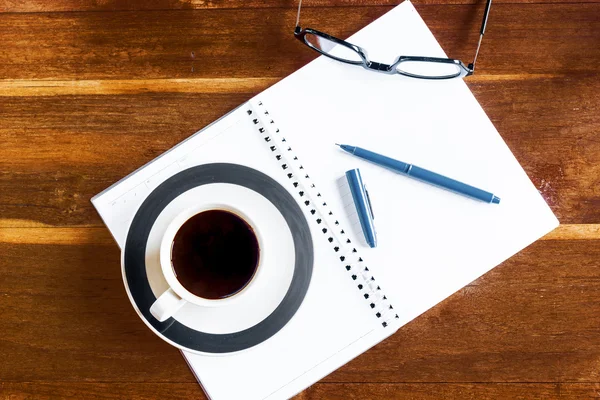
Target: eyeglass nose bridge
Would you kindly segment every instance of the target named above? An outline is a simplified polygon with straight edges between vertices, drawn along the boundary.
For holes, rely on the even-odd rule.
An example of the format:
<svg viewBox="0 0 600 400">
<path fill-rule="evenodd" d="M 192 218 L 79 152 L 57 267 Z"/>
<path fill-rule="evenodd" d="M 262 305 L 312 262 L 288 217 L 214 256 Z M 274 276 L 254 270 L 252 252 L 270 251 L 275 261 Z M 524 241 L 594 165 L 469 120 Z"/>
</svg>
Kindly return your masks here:
<svg viewBox="0 0 600 400">
<path fill-rule="evenodd" d="M 365 68 L 379 72 L 389 74 L 395 74 L 397 67 L 403 60 L 404 56 L 398 56 L 392 64 L 388 64 L 371 61 L 367 59 L 367 61 L 364 65 Z"/>
<path fill-rule="evenodd" d="M 365 65 L 366 68 L 380 72 L 387 73 L 393 72 L 392 67 L 391 65 L 386 64 L 372 61 L 368 61 Z"/>
</svg>

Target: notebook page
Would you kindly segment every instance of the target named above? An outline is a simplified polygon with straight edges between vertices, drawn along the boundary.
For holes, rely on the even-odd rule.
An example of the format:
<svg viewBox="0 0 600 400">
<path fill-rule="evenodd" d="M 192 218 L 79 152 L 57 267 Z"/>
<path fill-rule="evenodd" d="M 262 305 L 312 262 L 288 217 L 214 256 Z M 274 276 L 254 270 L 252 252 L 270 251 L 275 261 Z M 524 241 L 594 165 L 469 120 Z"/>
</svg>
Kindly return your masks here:
<svg viewBox="0 0 600 400">
<path fill-rule="evenodd" d="M 322 226 L 315 222 L 316 216 L 309 214 L 309 208 L 303 208 L 311 229 L 314 247 L 315 259 L 312 279 L 304 301 L 297 313 L 285 327 L 270 339 L 246 351 L 221 357 L 199 356 L 184 352 L 189 363 L 211 396 L 215 398 L 239 398 L 258 399 L 266 397 L 314 366 L 328 358 L 374 329 L 382 328 L 371 310 L 361 297 L 321 230 Z M 258 133 L 243 109 L 233 115 L 240 120 L 224 132 L 215 136 L 208 142 L 197 148 L 178 161 L 182 168 L 188 168 L 194 165 L 215 162 L 231 162 L 245 165 L 264 172 L 282 184 L 293 194 L 297 191 L 278 164 L 269 147 Z M 254 387 L 252 394 L 245 390 L 249 387 Z M 310 164 L 306 164 L 306 171 L 311 171 Z M 237 384 L 231 385 L 233 379 Z"/>
<path fill-rule="evenodd" d="M 377 249 L 368 249 L 364 243 L 361 250 L 369 260 L 375 273 L 386 287 L 386 293 L 399 311 L 402 322 L 406 323 L 556 227 L 558 222 L 473 96 L 463 80 L 431 81 L 379 74 L 322 57 L 265 91 L 261 97 L 271 104 L 300 152 L 310 152 L 312 167 L 320 171 L 316 179 L 336 209 L 343 209 L 345 205 L 336 184 L 347 169 L 360 168 L 363 180 L 368 187 L 374 210 L 378 241 Z M 365 47 L 373 61 L 391 62 L 399 54 L 415 55 L 446 56 L 410 2 L 405 2 L 350 38 L 352 43 Z M 340 150 L 333 143 L 355 145 L 435 171 L 492 192 L 502 198 L 501 205 L 484 204 L 440 189 L 367 163 Z M 352 222 L 347 217 L 343 222 L 347 225 Z"/>
<path fill-rule="evenodd" d="M 210 398 L 233 398 L 260 399 L 268 397 L 281 398 L 278 391 L 318 365 L 326 366 L 316 372 L 320 376 L 340 366 L 330 360 L 340 351 L 347 351 L 353 343 L 362 344 L 373 330 L 382 330 L 391 333 L 393 329 L 383 329 L 352 283 L 352 281 L 314 221 L 314 215 L 307 216 L 314 244 L 315 262 L 310 286 L 303 304 L 289 323 L 272 338 L 244 352 L 226 356 L 199 356 L 186 352 L 182 352 L 191 368 Z M 243 106 L 159 157 L 95 197 L 92 202 L 122 248 L 127 232 L 127 226 L 141 203 L 150 192 L 171 175 L 195 165 L 212 162 L 230 162 L 246 165 L 268 174 L 293 193 L 293 186 L 281 171 L 264 142 L 248 119 Z M 307 164 L 306 171 L 313 171 Z M 230 384 L 233 378 L 237 384 Z"/>
</svg>

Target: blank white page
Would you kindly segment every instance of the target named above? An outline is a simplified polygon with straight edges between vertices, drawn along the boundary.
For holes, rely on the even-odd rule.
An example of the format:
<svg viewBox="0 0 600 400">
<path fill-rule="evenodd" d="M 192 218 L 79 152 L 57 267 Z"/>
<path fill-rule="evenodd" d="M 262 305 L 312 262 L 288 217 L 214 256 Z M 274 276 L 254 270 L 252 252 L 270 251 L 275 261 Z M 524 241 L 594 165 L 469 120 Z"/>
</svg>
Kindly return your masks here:
<svg viewBox="0 0 600 400">
<path fill-rule="evenodd" d="M 400 313 L 402 322 L 406 323 L 525 247 L 557 226 L 558 222 L 462 79 L 431 81 L 381 74 L 321 57 L 261 94 L 261 98 L 270 103 L 284 130 L 301 154 L 311 154 L 310 165 L 321 188 L 339 210 L 343 208 L 343 202 L 337 193 L 336 182 L 350 168 L 360 168 L 372 200 L 379 243 L 376 249 L 361 248 Z M 390 63 L 399 55 L 424 55 L 444 57 L 444 53 L 410 2 L 405 2 L 347 40 L 366 49 L 372 60 Z M 334 146 L 335 142 L 359 146 L 445 175 L 494 193 L 502 199 L 499 205 L 482 203 L 429 185 L 371 164 L 347 154 Z"/>
</svg>

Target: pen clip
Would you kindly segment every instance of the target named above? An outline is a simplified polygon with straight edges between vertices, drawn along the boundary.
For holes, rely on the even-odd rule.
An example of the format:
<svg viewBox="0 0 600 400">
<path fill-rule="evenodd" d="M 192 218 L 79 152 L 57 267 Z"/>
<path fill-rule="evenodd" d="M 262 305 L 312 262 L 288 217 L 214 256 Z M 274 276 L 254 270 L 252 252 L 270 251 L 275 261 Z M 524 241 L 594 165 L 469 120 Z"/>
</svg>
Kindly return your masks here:
<svg viewBox="0 0 600 400">
<path fill-rule="evenodd" d="M 366 185 L 363 185 L 363 189 L 365 193 L 365 195 L 367 202 L 368 207 L 371 218 L 372 219 L 374 220 L 374 214 L 370 197 Z"/>
</svg>

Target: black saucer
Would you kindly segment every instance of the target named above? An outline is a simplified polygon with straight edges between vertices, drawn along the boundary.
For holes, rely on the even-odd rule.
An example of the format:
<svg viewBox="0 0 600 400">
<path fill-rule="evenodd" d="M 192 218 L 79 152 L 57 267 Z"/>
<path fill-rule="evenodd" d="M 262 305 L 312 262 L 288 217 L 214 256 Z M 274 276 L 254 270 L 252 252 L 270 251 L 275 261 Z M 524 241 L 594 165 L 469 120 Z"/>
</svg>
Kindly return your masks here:
<svg viewBox="0 0 600 400">
<path fill-rule="evenodd" d="M 284 187 L 268 176 L 254 169 L 236 164 L 216 163 L 193 167 L 178 173 L 168 179 L 155 189 L 144 201 L 137 212 L 130 226 L 125 246 L 124 265 L 126 281 L 132 298 L 143 317 L 154 329 L 158 334 L 184 348 L 193 351 L 209 353 L 226 353 L 240 351 L 256 345 L 270 338 L 289 322 L 302 303 L 308 289 L 312 273 L 314 255 L 312 239 L 307 221 L 300 207 L 292 196 Z M 255 191 L 270 201 L 280 212 L 288 225 L 293 239 L 295 251 L 295 264 L 292 280 L 284 298 L 274 311 L 259 323 L 242 331 L 224 334 L 215 334 L 198 331 L 183 325 L 172 317 L 161 323 L 150 314 L 149 309 L 156 299 L 147 280 L 145 260 L 146 246 L 152 226 L 164 208 L 179 195 L 195 187 L 213 183 L 228 183 L 242 186 Z"/>
</svg>

